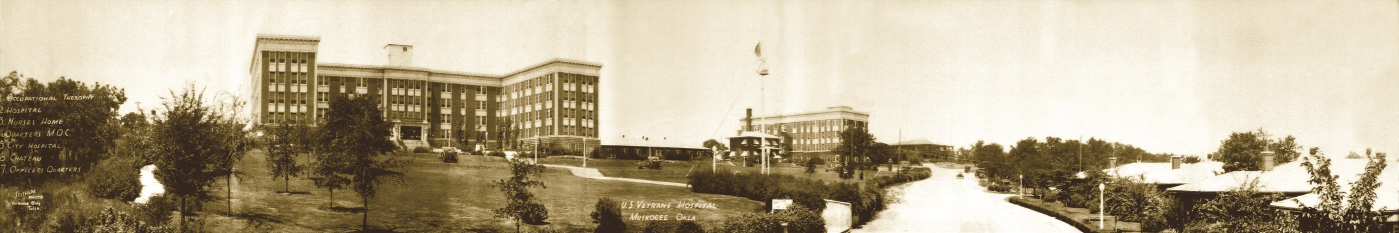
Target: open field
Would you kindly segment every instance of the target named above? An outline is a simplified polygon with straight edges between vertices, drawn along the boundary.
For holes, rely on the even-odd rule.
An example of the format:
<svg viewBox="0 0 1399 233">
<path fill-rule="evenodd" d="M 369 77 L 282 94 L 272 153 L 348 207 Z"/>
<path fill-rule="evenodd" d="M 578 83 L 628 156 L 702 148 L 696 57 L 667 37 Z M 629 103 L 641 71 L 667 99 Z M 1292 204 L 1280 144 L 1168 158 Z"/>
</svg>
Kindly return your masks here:
<svg viewBox="0 0 1399 233">
<path fill-rule="evenodd" d="M 513 231 L 514 223 L 492 217 L 490 210 L 504 206 L 505 199 L 490 182 L 509 177 L 504 158 L 477 156 L 462 156 L 459 164 L 446 164 L 438 162 L 435 154 L 405 154 L 401 158 L 411 161 L 402 171 L 407 175 L 402 184 L 388 183 L 380 188 L 377 196 L 369 202 L 369 225 L 393 228 L 399 232 Z M 573 176 L 563 169 L 548 169 L 542 178 L 547 188 L 533 190 L 549 210 L 549 228 L 565 231 L 590 231 L 595 226 L 589 216 L 599 198 L 608 197 L 618 201 L 632 201 L 654 203 L 712 203 L 718 209 L 623 209 L 623 215 L 670 215 L 668 224 L 674 224 L 676 214 L 691 216 L 707 227 L 716 226 L 724 217 L 750 212 L 762 207 L 763 203 L 730 196 L 690 193 L 689 188 L 581 178 Z M 360 213 L 329 211 L 330 192 L 317 188 L 305 177 L 292 178 L 289 190 L 305 194 L 279 194 L 284 188 L 283 180 L 270 178 L 261 151 L 253 151 L 238 166 L 239 170 L 245 172 L 242 182 L 235 182 L 233 189 L 233 208 L 237 213 L 263 220 L 256 231 L 292 232 L 347 231 L 358 230 L 361 219 Z M 235 220 L 224 217 L 211 217 L 206 228 L 212 232 L 230 232 L 252 230 L 257 221 Z M 335 190 L 335 205 L 341 207 L 362 207 L 361 200 L 353 191 Z M 223 211 L 227 209 L 225 201 L 205 202 L 205 211 Z M 639 231 L 646 222 L 629 220 L 630 229 Z M 220 190 L 213 193 L 223 197 L 224 191 Z M 221 180 L 217 187 L 224 187 Z"/>
<path fill-rule="evenodd" d="M 689 172 L 696 170 L 707 170 L 712 168 L 709 160 L 705 159 L 689 161 L 683 161 L 667 160 L 663 165 L 661 170 L 637 169 L 636 160 L 602 159 L 588 159 L 587 167 L 597 169 L 606 176 L 611 177 L 631 178 L 681 183 L 687 183 Z M 840 179 L 837 173 L 826 171 L 826 165 L 819 166 L 813 174 L 804 174 L 805 168 L 789 163 L 778 163 L 772 165 L 772 174 L 784 174 L 807 178 L 829 181 L 845 181 Z M 539 163 L 582 167 L 583 163 L 581 159 L 575 158 L 542 158 Z M 743 163 L 737 163 L 733 166 L 721 161 L 717 168 L 738 172 L 752 173 L 761 172 L 761 168 L 756 165 L 752 167 L 742 167 Z M 865 178 L 869 179 L 878 176 L 888 176 L 893 173 L 885 171 L 865 171 Z M 855 180 L 859 179 L 858 174 Z"/>
</svg>

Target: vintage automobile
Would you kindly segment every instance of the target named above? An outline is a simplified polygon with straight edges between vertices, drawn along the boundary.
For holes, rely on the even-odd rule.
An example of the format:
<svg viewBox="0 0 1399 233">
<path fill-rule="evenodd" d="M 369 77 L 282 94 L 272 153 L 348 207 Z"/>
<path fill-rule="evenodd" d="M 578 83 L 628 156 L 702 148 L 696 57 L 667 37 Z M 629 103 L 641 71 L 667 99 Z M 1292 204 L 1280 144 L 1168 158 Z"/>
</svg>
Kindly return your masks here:
<svg viewBox="0 0 1399 233">
<path fill-rule="evenodd" d="M 641 160 L 637 162 L 638 169 L 646 169 L 661 170 L 663 160 L 656 156 L 652 156 L 645 160 Z"/>
</svg>

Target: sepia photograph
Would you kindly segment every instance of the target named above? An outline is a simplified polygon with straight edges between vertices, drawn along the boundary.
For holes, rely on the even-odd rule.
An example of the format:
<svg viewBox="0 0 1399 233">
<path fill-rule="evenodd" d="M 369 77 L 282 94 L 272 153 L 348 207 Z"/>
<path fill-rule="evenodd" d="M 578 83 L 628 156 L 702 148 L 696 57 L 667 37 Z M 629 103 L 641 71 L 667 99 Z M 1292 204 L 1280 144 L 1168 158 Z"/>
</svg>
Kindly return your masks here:
<svg viewBox="0 0 1399 233">
<path fill-rule="evenodd" d="M 1048 233 L 1399 232 L 1399 165 L 1390 168 L 1387 153 L 1399 151 L 1399 1 L 1033 0 L 978 1 L 960 0 L 229 0 L 185 1 L 151 0 L 76 1 L 0 0 L 0 185 L 0 232 L 357 232 L 860 233 L 899 232 L 962 233 Z"/>
</svg>

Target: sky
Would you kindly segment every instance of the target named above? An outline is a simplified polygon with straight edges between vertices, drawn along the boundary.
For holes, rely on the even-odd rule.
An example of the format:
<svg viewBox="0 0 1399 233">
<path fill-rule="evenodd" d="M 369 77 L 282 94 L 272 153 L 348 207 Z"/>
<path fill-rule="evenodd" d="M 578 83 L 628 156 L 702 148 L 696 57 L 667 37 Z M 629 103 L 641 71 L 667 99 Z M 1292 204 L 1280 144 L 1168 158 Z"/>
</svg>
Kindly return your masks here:
<svg viewBox="0 0 1399 233">
<path fill-rule="evenodd" d="M 320 36 L 319 63 L 384 64 L 383 44 L 413 44 L 415 67 L 503 75 L 556 57 L 601 63 L 599 134 L 605 140 L 623 135 L 673 138 L 698 146 L 703 140 L 733 136 L 747 107 L 758 115 L 791 114 L 845 105 L 870 114 L 870 132 L 886 144 L 920 138 L 960 148 L 981 140 L 1009 145 L 1026 137 L 1095 138 L 1131 144 L 1154 153 L 1201 155 L 1213 152 L 1230 133 L 1262 129 L 1277 137 L 1294 135 L 1302 146 L 1339 154 L 1371 148 L 1381 152 L 1399 152 L 1399 112 L 1395 112 L 1399 83 L 1399 5 L 1394 1 L 1100 1 L 1064 0 L 1020 1 L 738 1 L 543 0 L 527 1 L 34 1 L 0 0 L 0 69 L 47 81 L 61 77 L 124 87 L 130 99 L 120 112 L 154 108 L 171 91 L 192 85 L 214 92 L 244 94 L 256 34 Z M 758 76 L 755 45 L 761 42 L 771 75 Z"/>
</svg>

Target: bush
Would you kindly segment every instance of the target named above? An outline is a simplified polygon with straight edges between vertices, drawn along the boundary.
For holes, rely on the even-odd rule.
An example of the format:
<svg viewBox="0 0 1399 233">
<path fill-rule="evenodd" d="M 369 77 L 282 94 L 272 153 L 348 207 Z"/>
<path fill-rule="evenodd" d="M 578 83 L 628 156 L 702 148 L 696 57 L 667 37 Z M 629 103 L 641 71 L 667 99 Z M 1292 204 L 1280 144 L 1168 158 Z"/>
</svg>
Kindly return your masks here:
<svg viewBox="0 0 1399 233">
<path fill-rule="evenodd" d="M 674 232 L 677 233 L 705 233 L 703 226 L 693 221 L 682 221 L 679 225 Z"/>
<path fill-rule="evenodd" d="M 1047 215 L 1052 216 L 1061 221 L 1073 226 L 1083 232 L 1095 232 L 1083 222 L 1071 218 L 1061 213 L 1056 212 L 1041 206 L 1026 202 L 1017 197 L 1009 197 L 1007 200 L 1012 203 Z"/>
<path fill-rule="evenodd" d="M 786 232 L 797 233 L 821 233 L 826 232 L 825 223 L 820 214 L 820 213 L 799 205 L 793 205 L 791 209 L 774 213 L 752 213 L 729 217 L 723 221 L 723 225 L 713 230 L 713 232 L 726 233 L 756 233 L 783 232 L 783 228 L 780 223 L 788 223 Z"/>
<path fill-rule="evenodd" d="M 818 165 L 825 165 L 826 163 L 826 161 L 816 156 L 812 156 L 809 160 L 808 158 L 808 163 L 810 163 Z"/>
<path fill-rule="evenodd" d="M 645 233 L 661 233 L 672 232 L 665 229 L 664 230 L 665 227 L 660 224 L 658 224 L 654 221 L 648 221 L 647 225 L 643 228 L 642 232 Z"/>
<path fill-rule="evenodd" d="M 697 171 L 689 175 L 689 182 L 692 192 L 727 195 L 742 197 L 757 201 L 768 202 L 772 199 L 793 199 L 795 203 L 817 211 L 824 210 L 824 198 L 851 203 L 853 215 L 859 217 L 855 225 L 860 225 L 872 219 L 876 213 L 885 209 L 887 200 L 883 196 L 885 192 L 883 188 L 904 182 L 927 178 L 929 174 L 911 170 L 906 174 L 883 180 L 871 180 L 868 187 L 862 190 L 858 184 L 845 182 L 829 183 L 820 180 L 799 178 L 789 175 L 767 175 L 752 173 L 735 174 L 726 170 L 720 170 L 719 172 Z"/>
<path fill-rule="evenodd" d="M 171 212 L 175 211 L 180 207 L 176 199 L 171 198 L 161 195 L 153 196 L 144 204 L 134 204 L 134 213 L 138 218 L 138 220 L 155 225 L 167 225 L 171 219 Z"/>
<path fill-rule="evenodd" d="M 414 153 L 430 153 L 431 151 L 431 150 L 425 147 L 416 147 L 412 149 L 413 154 Z"/>
<path fill-rule="evenodd" d="M 500 157 L 505 157 L 505 153 L 504 153 L 501 151 L 491 151 L 488 153 L 486 153 L 487 156 Z"/>
<path fill-rule="evenodd" d="M 627 227 L 622 218 L 620 203 L 605 197 L 600 199 L 599 199 L 595 206 L 595 211 L 591 215 L 593 222 L 598 224 L 598 226 L 594 232 L 625 232 Z"/>
<path fill-rule="evenodd" d="M 137 163 L 137 159 L 129 157 L 115 157 L 100 162 L 91 173 L 87 175 L 87 185 L 88 191 L 97 197 L 125 201 L 131 201 L 138 197 L 142 186 L 139 179 L 140 171 L 140 164 Z"/>
</svg>

